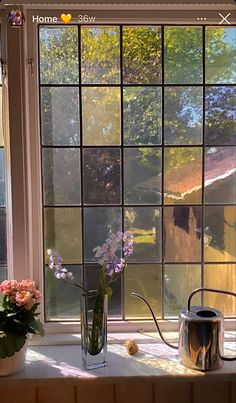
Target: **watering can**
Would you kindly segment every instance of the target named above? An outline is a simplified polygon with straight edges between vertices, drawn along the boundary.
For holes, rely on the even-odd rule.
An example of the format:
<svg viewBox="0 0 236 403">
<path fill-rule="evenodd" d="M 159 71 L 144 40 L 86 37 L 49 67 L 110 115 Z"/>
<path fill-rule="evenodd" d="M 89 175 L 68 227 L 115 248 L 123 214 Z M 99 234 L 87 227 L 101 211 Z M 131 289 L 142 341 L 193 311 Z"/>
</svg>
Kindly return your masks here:
<svg viewBox="0 0 236 403">
<path fill-rule="evenodd" d="M 140 299 L 146 303 L 151 313 L 161 339 L 170 347 L 178 350 L 179 357 L 181 364 L 188 368 L 204 371 L 210 371 L 219 369 L 223 365 L 223 361 L 232 361 L 236 360 L 236 357 L 223 357 L 224 331 L 224 318 L 222 313 L 218 310 L 209 307 L 201 306 L 195 306 L 191 307 L 191 300 L 193 296 L 199 292 L 207 291 L 216 293 L 227 294 L 236 297 L 236 293 L 229 291 L 207 288 L 198 288 L 191 292 L 188 299 L 187 309 L 183 309 L 179 315 L 180 320 L 179 333 L 179 339 L 178 346 L 172 344 L 165 340 L 162 334 L 153 310 L 147 300 L 139 294 L 133 292 L 131 295 Z"/>
</svg>

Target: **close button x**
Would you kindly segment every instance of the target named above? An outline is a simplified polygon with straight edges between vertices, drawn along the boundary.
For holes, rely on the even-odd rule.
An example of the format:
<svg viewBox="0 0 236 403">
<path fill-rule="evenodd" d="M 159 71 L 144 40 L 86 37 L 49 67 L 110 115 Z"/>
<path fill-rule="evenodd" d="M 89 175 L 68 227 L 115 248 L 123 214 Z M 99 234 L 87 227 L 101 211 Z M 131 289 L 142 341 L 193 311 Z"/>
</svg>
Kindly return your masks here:
<svg viewBox="0 0 236 403">
<path fill-rule="evenodd" d="M 220 12 L 219 15 L 222 19 L 219 23 L 220 26 L 224 21 L 229 25 L 230 25 L 230 23 L 227 19 L 230 15 L 230 13 L 229 13 L 225 16 L 223 16 Z"/>
</svg>

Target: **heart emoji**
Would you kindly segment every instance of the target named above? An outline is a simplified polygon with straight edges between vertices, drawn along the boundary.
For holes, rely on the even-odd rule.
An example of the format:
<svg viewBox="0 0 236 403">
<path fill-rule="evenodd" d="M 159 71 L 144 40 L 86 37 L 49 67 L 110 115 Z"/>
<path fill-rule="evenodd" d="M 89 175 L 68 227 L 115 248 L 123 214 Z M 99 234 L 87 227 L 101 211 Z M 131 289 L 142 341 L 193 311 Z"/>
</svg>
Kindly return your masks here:
<svg viewBox="0 0 236 403">
<path fill-rule="evenodd" d="M 66 24 L 68 24 L 71 20 L 72 18 L 71 14 L 61 14 L 61 15 L 60 17 L 62 21 Z"/>
</svg>

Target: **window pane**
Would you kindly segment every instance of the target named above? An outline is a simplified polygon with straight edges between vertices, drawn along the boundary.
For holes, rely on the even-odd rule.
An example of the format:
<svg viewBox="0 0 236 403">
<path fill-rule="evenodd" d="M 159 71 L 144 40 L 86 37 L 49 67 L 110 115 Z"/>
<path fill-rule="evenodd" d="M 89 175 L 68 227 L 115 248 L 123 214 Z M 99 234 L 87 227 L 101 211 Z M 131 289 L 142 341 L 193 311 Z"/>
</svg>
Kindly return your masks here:
<svg viewBox="0 0 236 403">
<path fill-rule="evenodd" d="M 78 83 L 79 77 L 78 50 L 78 31 L 77 26 L 72 26 L 68 27 L 40 27 L 39 33 L 40 37 L 40 74 L 41 84 L 69 84 Z"/>
<path fill-rule="evenodd" d="M 165 143 L 168 144 L 186 145 L 197 144 L 201 144 L 202 140 L 202 87 L 165 87 L 165 113 L 164 117 L 165 127 Z"/>
<path fill-rule="evenodd" d="M 206 110 L 206 117 L 205 140 L 206 144 L 218 145 L 231 144 L 231 145 L 236 144 L 236 126 L 235 121 L 236 117 L 235 102 L 236 93 L 234 87 L 206 87 L 206 100 L 205 104 Z"/>
<path fill-rule="evenodd" d="M 206 83 L 236 83 L 236 72 L 235 68 L 236 56 L 235 52 L 236 36 L 236 29 L 232 27 L 222 28 L 224 27 L 206 27 L 206 72 L 205 70 L 206 78 Z"/>
<path fill-rule="evenodd" d="M 160 208 L 136 207 L 138 208 L 129 208 L 125 209 L 124 215 L 125 219 L 125 231 L 130 231 L 134 238 L 135 245 L 134 250 L 134 254 L 129 257 L 129 262 L 157 262 L 161 260 L 161 212 Z"/>
<path fill-rule="evenodd" d="M 120 83 L 120 27 L 112 27 L 81 27 L 81 76 L 82 83 L 96 83 L 103 84 L 101 83 L 109 84 Z"/>
<path fill-rule="evenodd" d="M 47 261 L 47 249 L 54 249 L 58 251 L 60 255 L 62 255 L 65 264 L 76 264 L 81 263 L 82 255 L 82 241 L 81 218 L 81 208 L 44 208 L 44 220 L 45 242 L 45 255 Z"/>
<path fill-rule="evenodd" d="M 67 149 L 45 148 L 42 153 L 43 161 L 44 196 L 44 202 L 46 205 L 67 204 L 80 204 L 80 150 L 71 148 Z"/>
<path fill-rule="evenodd" d="M 206 148 L 205 155 L 205 203 L 232 203 L 236 202 L 236 172 L 235 168 L 236 154 L 236 147 L 232 147 L 228 148 L 224 147 L 210 147 Z"/>
<path fill-rule="evenodd" d="M 2 119 L 2 87 L 0 87 L 0 147 L 3 146 L 4 146 L 3 134 Z"/>
<path fill-rule="evenodd" d="M 6 229 L 6 209 L 4 208 L 0 208 L 0 265 L 6 265 L 7 261 L 7 248 Z"/>
<path fill-rule="evenodd" d="M 130 148 L 124 149 L 124 188 L 125 204 L 160 204 L 161 200 L 161 149 L 152 147 L 154 148 Z"/>
<path fill-rule="evenodd" d="M 45 298 L 46 320 L 79 320 L 80 310 L 80 294 L 81 292 L 79 288 L 71 284 L 67 284 L 64 282 L 56 279 L 52 271 L 46 267 L 45 270 L 45 282 L 46 286 L 45 293 Z M 82 266 L 69 265 L 71 266 L 66 266 L 69 271 L 73 273 L 74 282 L 76 283 L 82 280 Z"/>
<path fill-rule="evenodd" d="M 5 206 L 5 170 L 5 162 L 4 149 L 2 148 L 0 148 L 0 206 Z"/>
<path fill-rule="evenodd" d="M 163 239 L 164 255 L 164 260 L 167 262 L 201 262 L 201 233 L 202 229 L 201 218 L 201 207 L 193 206 L 177 206 L 173 207 L 164 207 L 164 229 L 165 239 Z"/>
<path fill-rule="evenodd" d="M 101 149 L 90 148 L 90 149 L 83 149 L 83 178 L 84 204 L 119 204 L 121 195 L 120 194 L 120 149 L 99 148 Z"/>
<path fill-rule="evenodd" d="M 135 292 L 138 293 L 148 300 L 157 316 L 161 316 L 161 308 L 162 304 L 161 299 L 161 266 L 148 264 L 143 265 L 139 264 L 133 265 L 129 263 L 124 273 L 125 283 L 124 281 L 125 291 L 125 299 L 124 303 L 125 313 L 125 320 L 144 319 L 150 319 L 151 315 L 149 310 L 146 305 L 140 300 L 136 298 L 131 296 L 131 292 Z"/>
<path fill-rule="evenodd" d="M 6 266 L 0 266 L 0 283 L 5 280 L 7 279 L 7 270 Z"/>
<path fill-rule="evenodd" d="M 178 84 L 193 84 L 202 83 L 202 27 L 165 27 L 165 59 L 165 83 Z"/>
<path fill-rule="evenodd" d="M 161 31 L 160 27 L 154 27 L 150 26 L 146 27 L 129 27 L 127 26 L 123 28 L 123 79 L 124 83 L 151 84 L 157 84 L 161 82 Z"/>
<path fill-rule="evenodd" d="M 236 264 L 206 264 L 204 268 L 204 281 L 205 287 L 227 290 L 235 292 L 236 278 Z M 219 310 L 226 316 L 235 316 L 236 308 L 236 298 L 234 297 L 220 294 L 210 293 L 204 293 L 204 305 L 209 306 L 215 308 Z"/>
<path fill-rule="evenodd" d="M 183 308 L 187 307 L 187 302 L 189 294 L 195 289 L 201 287 L 201 265 L 179 264 L 165 265 L 164 272 L 164 311 L 166 317 L 171 316 L 177 316 Z M 197 295 L 192 298 L 192 305 L 201 305 L 201 301 L 200 294 Z"/>
<path fill-rule="evenodd" d="M 79 92 L 78 88 L 68 87 L 65 88 L 61 87 L 41 87 L 41 121 L 42 143 L 45 145 L 79 145 L 80 141 L 79 105 Z"/>
<path fill-rule="evenodd" d="M 84 246 L 85 262 L 95 262 L 98 260 L 94 256 L 93 249 L 97 246 L 101 246 L 106 240 L 110 233 L 116 233 L 117 231 L 121 231 L 121 208 L 115 207 L 116 208 L 97 207 L 93 208 L 84 208 Z"/>
<path fill-rule="evenodd" d="M 111 284 L 112 292 L 112 296 L 110 300 L 109 299 L 108 310 L 109 319 L 121 319 L 121 315 L 122 309 L 121 305 L 122 303 L 121 291 L 122 283 L 122 279 L 120 278 Z M 92 290 L 97 288 L 101 266 L 95 265 L 85 265 L 85 284 L 87 288 Z"/>
<path fill-rule="evenodd" d="M 188 204 L 192 203 L 196 204 L 201 203 L 202 195 L 202 149 L 199 147 L 189 147 L 187 148 L 179 147 L 173 148 L 166 148 L 164 152 L 164 190 L 165 204 Z"/>
<path fill-rule="evenodd" d="M 161 144 L 161 127 L 162 111 L 161 88 L 143 87 L 123 87 L 123 103 L 124 143 L 127 145 L 134 145 Z"/>
<path fill-rule="evenodd" d="M 236 229 L 235 225 L 236 221 L 236 206 L 209 206 L 205 208 L 204 236 L 204 253 L 206 262 L 212 262 L 229 261 L 231 262 L 236 260 Z"/>
<path fill-rule="evenodd" d="M 82 92 L 83 136 L 83 145 L 119 145 L 121 142 L 121 122 L 120 99 L 120 88 L 91 87 L 89 88 L 82 88 Z"/>
</svg>

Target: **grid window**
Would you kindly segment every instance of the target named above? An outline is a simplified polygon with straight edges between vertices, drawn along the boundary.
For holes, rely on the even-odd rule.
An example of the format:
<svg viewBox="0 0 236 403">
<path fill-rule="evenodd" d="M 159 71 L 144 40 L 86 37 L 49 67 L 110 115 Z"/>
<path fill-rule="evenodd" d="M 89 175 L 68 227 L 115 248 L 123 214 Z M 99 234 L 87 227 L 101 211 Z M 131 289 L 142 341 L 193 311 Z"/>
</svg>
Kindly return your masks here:
<svg viewBox="0 0 236 403">
<path fill-rule="evenodd" d="M 236 196 L 235 177 L 236 167 L 234 85 L 235 81 L 233 61 L 236 28 L 232 27 L 194 26 L 115 25 L 85 26 L 39 26 L 39 49 L 42 169 L 43 185 L 44 247 L 57 249 L 76 278 L 82 278 L 89 288 L 95 288 L 99 269 L 92 248 L 103 243 L 109 233 L 128 229 L 134 236 L 135 250 L 122 279 L 115 284 L 109 310 L 110 317 L 119 320 L 138 320 L 151 318 L 144 306 L 129 296 L 131 291 L 139 292 L 151 302 L 159 317 L 174 317 L 186 303 L 188 293 L 194 288 L 202 286 L 227 288 L 236 282 L 235 220 Z M 71 287 L 57 283 L 47 268 L 47 258 L 45 253 L 46 320 L 70 320 L 79 318 L 78 289 L 71 291 Z M 223 300 L 222 308 L 226 316 L 233 316 L 232 302 L 229 298 L 219 297 Z M 210 295 L 205 302 L 216 307 L 217 299 Z M 62 304 L 61 294 L 66 303 Z"/>
</svg>

